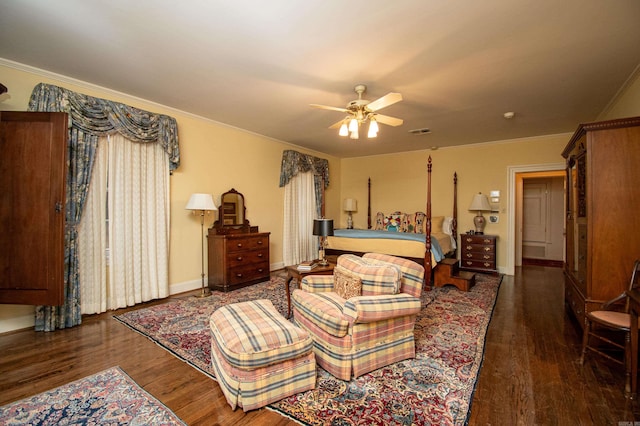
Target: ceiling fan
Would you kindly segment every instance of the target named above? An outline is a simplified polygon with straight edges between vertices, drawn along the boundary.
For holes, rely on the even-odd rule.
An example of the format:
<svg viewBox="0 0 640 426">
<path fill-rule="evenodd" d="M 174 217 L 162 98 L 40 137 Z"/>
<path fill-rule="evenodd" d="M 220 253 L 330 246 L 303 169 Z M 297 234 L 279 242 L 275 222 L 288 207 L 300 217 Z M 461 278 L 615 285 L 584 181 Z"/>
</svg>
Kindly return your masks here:
<svg viewBox="0 0 640 426">
<path fill-rule="evenodd" d="M 328 128 L 340 128 L 339 133 L 340 136 L 350 136 L 351 139 L 359 139 L 359 125 L 369 120 L 368 138 L 376 138 L 378 131 L 378 122 L 392 126 L 399 126 L 403 124 L 403 120 L 394 117 L 378 114 L 377 111 L 394 104 L 402 100 L 402 94 L 391 92 L 384 96 L 373 101 L 362 99 L 362 95 L 366 90 L 365 84 L 357 84 L 354 89 L 359 98 L 348 103 L 346 108 L 341 108 L 315 104 L 310 104 L 311 107 L 336 111 L 347 113 L 346 117 Z"/>
</svg>

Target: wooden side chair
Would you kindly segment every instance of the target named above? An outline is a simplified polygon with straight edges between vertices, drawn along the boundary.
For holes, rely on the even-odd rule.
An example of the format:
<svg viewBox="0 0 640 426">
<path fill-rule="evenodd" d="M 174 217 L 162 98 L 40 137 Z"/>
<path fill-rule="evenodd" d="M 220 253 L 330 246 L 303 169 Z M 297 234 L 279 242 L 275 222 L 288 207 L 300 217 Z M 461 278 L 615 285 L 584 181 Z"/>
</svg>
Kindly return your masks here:
<svg viewBox="0 0 640 426">
<path fill-rule="evenodd" d="M 625 394 L 631 397 L 631 367 L 630 344 L 630 328 L 631 318 L 629 312 L 629 304 L 627 293 L 624 292 L 603 304 L 600 309 L 587 313 L 583 336 L 582 349 L 580 360 L 580 365 L 583 365 L 586 352 L 590 350 L 597 353 L 606 358 L 625 367 Z M 604 351 L 602 346 L 590 345 L 592 337 L 601 342 L 604 342 L 620 350 L 624 353 L 624 359 L 615 358 Z M 628 290 L 631 290 L 640 287 L 640 260 L 636 260 L 632 272 Z M 624 333 L 624 344 L 611 340 L 605 333 L 608 331 L 616 331 Z"/>
</svg>

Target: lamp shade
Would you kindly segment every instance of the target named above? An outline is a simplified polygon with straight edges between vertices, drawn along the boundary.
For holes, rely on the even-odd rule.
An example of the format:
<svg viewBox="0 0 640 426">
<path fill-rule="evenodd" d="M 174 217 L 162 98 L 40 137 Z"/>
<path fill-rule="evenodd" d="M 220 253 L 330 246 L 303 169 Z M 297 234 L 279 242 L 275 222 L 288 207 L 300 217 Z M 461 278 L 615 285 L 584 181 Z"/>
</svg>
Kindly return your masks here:
<svg viewBox="0 0 640 426">
<path fill-rule="evenodd" d="M 473 198 L 468 210 L 473 211 L 491 211 L 491 207 L 488 200 L 487 196 L 481 193 L 477 193 Z"/>
<path fill-rule="evenodd" d="M 344 200 L 344 211 L 351 212 L 357 211 L 357 201 L 354 199 L 350 199 L 350 198 Z"/>
<path fill-rule="evenodd" d="M 329 236 L 334 236 L 333 220 L 329 219 L 315 219 L 313 225 L 313 235 L 318 236 L 324 237 Z"/>
<path fill-rule="evenodd" d="M 212 210 L 217 210 L 212 198 L 211 194 L 197 193 L 191 194 L 191 196 L 185 208 L 185 209 L 190 210 L 203 210 L 207 211 Z"/>
</svg>

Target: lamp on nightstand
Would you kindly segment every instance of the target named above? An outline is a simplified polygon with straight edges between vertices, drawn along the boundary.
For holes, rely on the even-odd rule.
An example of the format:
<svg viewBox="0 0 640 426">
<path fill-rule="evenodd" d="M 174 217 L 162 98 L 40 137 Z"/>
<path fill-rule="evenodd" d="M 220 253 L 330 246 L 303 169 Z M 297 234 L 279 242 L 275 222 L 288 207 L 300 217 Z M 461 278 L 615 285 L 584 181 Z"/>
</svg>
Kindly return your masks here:
<svg viewBox="0 0 640 426">
<path fill-rule="evenodd" d="M 357 201 L 354 199 L 350 199 L 350 198 L 344 200 L 344 211 L 348 212 L 347 223 L 347 229 L 353 229 L 353 223 L 352 212 L 358 211 L 357 210 Z"/>
<path fill-rule="evenodd" d="M 474 218 L 475 232 L 477 234 L 483 234 L 484 229 L 486 222 L 485 218 L 482 215 L 482 211 L 491 211 L 491 207 L 488 200 L 487 196 L 481 193 L 477 193 L 474 197 L 471 204 L 467 210 L 479 212 Z"/>
<path fill-rule="evenodd" d="M 195 193 L 191 195 L 185 209 L 190 210 L 194 213 L 198 211 L 200 212 L 201 222 L 201 242 L 202 246 L 201 251 L 202 258 L 201 259 L 201 277 L 202 281 L 201 288 L 201 294 L 197 297 L 205 297 L 209 295 L 208 288 L 205 289 L 204 256 L 204 220 L 205 212 L 218 210 L 217 209 L 210 194 Z"/>
</svg>

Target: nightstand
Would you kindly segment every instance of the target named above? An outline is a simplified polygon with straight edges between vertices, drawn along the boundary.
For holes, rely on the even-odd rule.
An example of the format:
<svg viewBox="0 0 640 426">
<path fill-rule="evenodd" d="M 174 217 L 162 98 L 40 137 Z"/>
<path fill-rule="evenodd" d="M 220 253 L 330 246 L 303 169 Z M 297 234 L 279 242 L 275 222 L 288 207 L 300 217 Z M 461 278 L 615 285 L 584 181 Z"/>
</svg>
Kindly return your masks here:
<svg viewBox="0 0 640 426">
<path fill-rule="evenodd" d="M 496 261 L 496 246 L 497 236 L 493 235 L 488 235 L 476 234 L 472 235 L 468 234 L 461 234 L 461 251 L 460 268 L 466 270 L 489 273 L 498 273 Z"/>
</svg>

